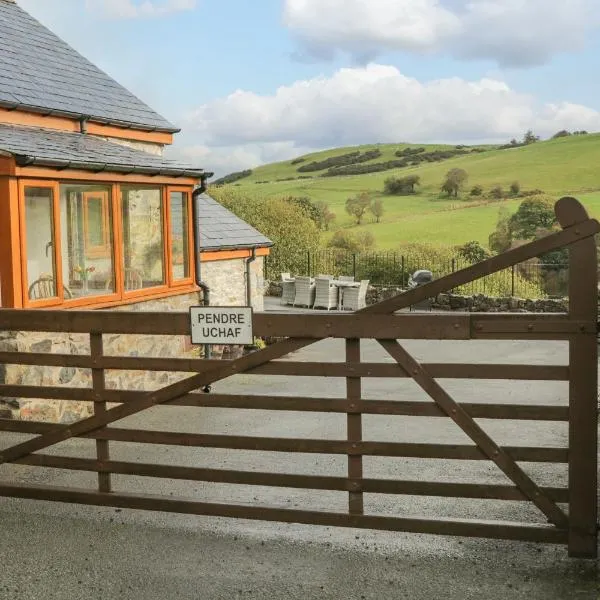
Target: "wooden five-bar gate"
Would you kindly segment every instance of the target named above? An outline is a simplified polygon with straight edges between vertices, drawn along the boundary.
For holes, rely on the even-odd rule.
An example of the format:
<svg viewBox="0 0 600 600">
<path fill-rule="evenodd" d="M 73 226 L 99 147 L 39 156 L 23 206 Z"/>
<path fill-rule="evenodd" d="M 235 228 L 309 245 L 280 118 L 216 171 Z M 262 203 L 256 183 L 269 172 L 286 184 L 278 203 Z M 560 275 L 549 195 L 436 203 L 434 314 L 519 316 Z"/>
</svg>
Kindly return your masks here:
<svg viewBox="0 0 600 600">
<path fill-rule="evenodd" d="M 74 489 L 0 480 L 0 495 L 4 496 L 195 514 L 373 529 L 524 540 L 567 544 L 570 556 L 595 557 L 597 552 L 597 277 L 595 236 L 600 227 L 574 198 L 562 198 L 555 208 L 562 230 L 352 314 L 254 314 L 254 334 L 285 339 L 235 360 L 107 356 L 103 351 L 103 334 L 189 335 L 189 316 L 181 313 L 139 313 L 90 311 L 0 310 L 0 330 L 86 333 L 90 341 L 90 355 L 23 353 L 0 353 L 0 363 L 58 366 L 92 370 L 92 386 L 86 389 L 0 384 L 0 396 L 80 400 L 94 403 L 96 413 L 68 426 L 13 420 L 0 420 L 0 431 L 36 435 L 0 451 L 0 462 L 98 472 L 97 489 Z M 563 246 L 570 249 L 570 293 L 568 314 L 399 313 L 395 312 L 452 288 Z M 225 435 L 118 428 L 109 425 L 157 405 L 246 409 L 346 414 L 347 436 L 341 440 Z M 320 453 L 347 456 L 347 477 L 218 469 L 110 460 L 110 441 L 286 453 Z M 205 502 L 183 497 L 141 495 L 111 490 L 111 474 L 247 485 L 342 491 L 348 494 L 347 511 L 306 510 L 250 504 Z M 397 341 L 406 339 L 449 340 L 568 340 L 569 365 L 475 364 L 421 364 Z M 362 498 L 367 493 L 515 500 L 533 503 L 548 522 L 505 522 L 366 514 Z M 493 461 L 513 485 L 374 479 L 363 476 L 364 456 Z M 569 406 L 457 402 L 437 381 L 442 378 L 569 381 Z M 346 378 L 346 398 L 218 394 L 201 394 L 202 387 L 239 373 Z M 473 441 L 469 445 L 364 441 L 363 415 L 407 415 L 421 417 L 448 417 Z M 476 419 L 500 419 L 569 422 L 568 447 L 503 446 L 495 442 Z M 149 392 L 106 389 L 105 371 L 116 369 L 194 373 L 174 384 Z M 363 377 L 412 378 L 435 402 L 365 399 L 360 386 Z M 278 359 L 327 337 L 345 338 L 345 361 L 322 363 Z M 568 484 L 563 487 L 544 487 L 525 472 L 522 462 L 568 463 Z M 95 438 L 97 458 L 77 458 L 40 452 L 72 437 Z M 385 363 L 361 362 L 361 339 L 375 339 L 394 361 Z"/>
</svg>

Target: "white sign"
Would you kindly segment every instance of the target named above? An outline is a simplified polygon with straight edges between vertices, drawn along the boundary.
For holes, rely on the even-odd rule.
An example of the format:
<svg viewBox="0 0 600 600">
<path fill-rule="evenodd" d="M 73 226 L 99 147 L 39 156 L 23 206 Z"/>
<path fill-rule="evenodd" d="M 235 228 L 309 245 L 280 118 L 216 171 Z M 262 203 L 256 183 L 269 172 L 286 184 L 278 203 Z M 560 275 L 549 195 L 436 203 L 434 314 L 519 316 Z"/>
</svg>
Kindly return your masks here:
<svg viewBox="0 0 600 600">
<path fill-rule="evenodd" d="M 253 343 L 252 316 L 252 307 L 220 307 L 209 306 L 205 307 L 190 307 L 191 327 L 191 344 L 219 344 L 248 345 Z"/>
</svg>

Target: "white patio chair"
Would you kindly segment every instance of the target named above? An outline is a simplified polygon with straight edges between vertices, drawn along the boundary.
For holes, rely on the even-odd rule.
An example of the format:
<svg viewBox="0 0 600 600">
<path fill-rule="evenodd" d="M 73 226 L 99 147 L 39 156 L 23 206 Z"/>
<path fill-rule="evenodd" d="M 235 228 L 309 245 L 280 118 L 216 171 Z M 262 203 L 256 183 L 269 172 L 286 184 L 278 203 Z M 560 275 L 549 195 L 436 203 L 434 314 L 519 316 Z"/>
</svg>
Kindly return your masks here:
<svg viewBox="0 0 600 600">
<path fill-rule="evenodd" d="M 333 275 L 325 274 L 320 274 L 316 277 L 318 278 L 325 279 L 334 279 L 334 277 Z"/>
<path fill-rule="evenodd" d="M 347 276 L 341 275 L 337 278 L 341 281 L 350 282 L 354 282 L 355 279 L 354 276 Z"/>
<path fill-rule="evenodd" d="M 281 274 L 281 281 L 285 281 L 291 279 L 291 275 L 288 271 L 287 273 L 283 272 Z"/>
<path fill-rule="evenodd" d="M 317 308 L 317 307 L 329 309 L 337 307 L 338 293 L 338 288 L 333 284 L 331 279 L 322 277 L 318 277 L 316 280 L 316 285 L 315 300 L 312 308 Z"/>
<path fill-rule="evenodd" d="M 282 298 L 281 302 L 285 305 L 294 303 L 296 290 L 295 283 L 294 281 L 282 281 Z"/>
<path fill-rule="evenodd" d="M 360 285 L 361 286 L 345 288 L 342 293 L 342 310 L 348 309 L 353 310 L 358 310 L 366 306 L 366 296 L 369 280 L 361 280 Z"/>
<path fill-rule="evenodd" d="M 309 307 L 309 308 L 313 305 L 315 297 L 315 283 L 308 277 L 296 277 L 295 282 L 295 295 L 293 303 L 293 307 L 298 305 Z"/>
</svg>

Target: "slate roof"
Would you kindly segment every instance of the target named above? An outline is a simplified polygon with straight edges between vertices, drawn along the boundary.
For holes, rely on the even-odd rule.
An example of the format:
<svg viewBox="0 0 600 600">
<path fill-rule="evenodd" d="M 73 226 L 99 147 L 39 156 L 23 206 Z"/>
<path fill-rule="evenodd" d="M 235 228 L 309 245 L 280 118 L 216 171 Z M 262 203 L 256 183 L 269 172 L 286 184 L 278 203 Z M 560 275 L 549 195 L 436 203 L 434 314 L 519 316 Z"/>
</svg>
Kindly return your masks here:
<svg viewBox="0 0 600 600">
<path fill-rule="evenodd" d="M 101 138 L 85 134 L 64 132 L 48 129 L 0 124 L 0 151 L 14 156 L 18 166 L 28 166 L 33 165 L 56 168 L 67 168 L 87 170 L 97 172 L 104 171 L 126 173 L 140 173 L 152 175 L 182 176 L 199 178 L 205 172 L 200 169 L 116 143 L 107 141 Z"/>
<path fill-rule="evenodd" d="M 13 2 L 0 0 L 0 106 L 73 117 L 88 117 L 93 121 L 142 129 L 175 132 L 180 131 L 122 86 L 90 62 Z"/>
<path fill-rule="evenodd" d="M 197 198 L 198 212 L 199 216 L 198 221 L 200 236 L 200 246 L 202 250 L 219 250 L 266 247 L 272 246 L 273 242 L 254 228 L 221 205 L 207 194 L 200 194 Z"/>
</svg>

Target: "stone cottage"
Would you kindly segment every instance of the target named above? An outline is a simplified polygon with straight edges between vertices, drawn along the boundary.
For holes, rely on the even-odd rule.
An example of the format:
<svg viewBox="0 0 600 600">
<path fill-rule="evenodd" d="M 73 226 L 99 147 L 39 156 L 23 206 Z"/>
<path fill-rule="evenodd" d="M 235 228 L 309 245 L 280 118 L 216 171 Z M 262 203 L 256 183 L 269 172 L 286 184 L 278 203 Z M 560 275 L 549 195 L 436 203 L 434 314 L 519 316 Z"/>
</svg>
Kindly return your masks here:
<svg viewBox="0 0 600 600">
<path fill-rule="evenodd" d="M 203 301 L 203 284 L 211 288 L 211 305 L 262 305 L 262 264 L 272 242 L 201 192 L 210 174 L 202 168 L 163 158 L 163 149 L 172 143 L 178 129 L 60 39 L 11 0 L 0 0 L 0 306 L 4 308 L 101 309 L 124 310 L 184 310 Z M 29 349 L 39 343 L 38 351 L 77 351 L 77 340 L 39 339 L 0 331 L 0 349 Z M 0 383 L 20 384 L 34 373 L 0 364 Z M 60 383 L 71 385 L 71 372 L 61 374 Z M 177 354 L 186 348 L 170 345 L 167 352 Z"/>
</svg>

